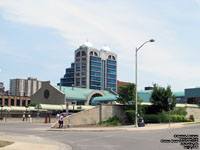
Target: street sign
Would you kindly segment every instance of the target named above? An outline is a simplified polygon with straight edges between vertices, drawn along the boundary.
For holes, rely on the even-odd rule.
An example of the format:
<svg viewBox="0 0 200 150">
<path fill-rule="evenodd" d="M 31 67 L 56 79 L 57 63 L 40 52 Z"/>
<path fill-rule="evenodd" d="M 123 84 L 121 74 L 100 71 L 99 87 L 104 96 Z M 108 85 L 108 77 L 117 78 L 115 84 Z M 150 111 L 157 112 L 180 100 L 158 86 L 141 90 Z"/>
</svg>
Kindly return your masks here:
<svg viewBox="0 0 200 150">
<path fill-rule="evenodd" d="M 168 98 L 168 104 L 171 105 L 172 105 L 172 98 Z"/>
</svg>

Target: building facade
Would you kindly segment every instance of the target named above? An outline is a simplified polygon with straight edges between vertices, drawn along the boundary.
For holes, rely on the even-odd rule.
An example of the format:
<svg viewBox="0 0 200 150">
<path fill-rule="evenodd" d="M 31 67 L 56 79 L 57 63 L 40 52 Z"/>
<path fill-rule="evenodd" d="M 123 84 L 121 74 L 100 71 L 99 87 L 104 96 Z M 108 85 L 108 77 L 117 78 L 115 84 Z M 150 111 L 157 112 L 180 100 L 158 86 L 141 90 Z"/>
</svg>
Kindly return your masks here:
<svg viewBox="0 0 200 150">
<path fill-rule="evenodd" d="M 5 90 L 4 83 L 2 82 L 0 82 L 0 95 L 4 94 Z"/>
<path fill-rule="evenodd" d="M 12 95 L 19 96 L 29 96 L 29 97 L 33 95 L 37 90 L 41 88 L 42 82 L 37 80 L 37 78 L 33 78 L 29 77 L 28 79 L 11 79 L 10 82 L 10 91 Z"/>
<path fill-rule="evenodd" d="M 84 88 L 102 90 L 109 88 L 116 92 L 117 88 L 117 56 L 114 52 L 110 52 L 110 48 L 106 47 L 104 47 L 100 50 L 97 49 L 92 47 L 91 43 L 87 42 L 81 46 L 76 50 L 75 49 L 75 54 L 74 63 L 71 64 L 71 68 L 67 68 L 63 79 L 62 77 L 59 84 L 58 82 L 58 85 L 65 86 L 72 86 L 82 88 Z"/>
<path fill-rule="evenodd" d="M 30 97 L 19 96 L 5 95 L 0 95 L 0 106 L 28 106 L 29 103 L 30 105 Z"/>
</svg>

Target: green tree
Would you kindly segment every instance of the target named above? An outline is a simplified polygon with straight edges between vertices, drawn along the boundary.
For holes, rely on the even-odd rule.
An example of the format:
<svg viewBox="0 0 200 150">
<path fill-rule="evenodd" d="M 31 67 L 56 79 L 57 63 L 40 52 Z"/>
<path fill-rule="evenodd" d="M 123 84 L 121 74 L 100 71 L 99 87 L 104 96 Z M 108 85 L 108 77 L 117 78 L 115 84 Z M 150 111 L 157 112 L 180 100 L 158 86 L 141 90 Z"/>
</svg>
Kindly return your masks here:
<svg viewBox="0 0 200 150">
<path fill-rule="evenodd" d="M 28 104 L 28 106 L 33 106 L 34 107 L 40 103 L 38 102 L 30 102 L 32 103 Z"/>
<path fill-rule="evenodd" d="M 118 93 L 119 95 L 118 102 L 125 105 L 126 103 L 127 105 L 129 101 L 134 101 L 135 99 L 135 89 L 136 91 L 135 86 L 135 84 L 134 83 L 130 83 L 127 85 L 123 85 L 118 88 Z"/>
<path fill-rule="evenodd" d="M 153 113 L 159 113 L 163 111 L 167 111 L 169 110 L 169 106 L 168 99 L 171 98 L 172 98 L 172 104 L 170 109 L 173 110 L 176 104 L 175 96 L 172 95 L 171 87 L 169 86 L 166 87 L 168 88 L 161 87 L 156 84 L 154 84 L 153 90 L 150 100 L 153 104 L 152 106 L 153 110 L 152 108 Z"/>
</svg>

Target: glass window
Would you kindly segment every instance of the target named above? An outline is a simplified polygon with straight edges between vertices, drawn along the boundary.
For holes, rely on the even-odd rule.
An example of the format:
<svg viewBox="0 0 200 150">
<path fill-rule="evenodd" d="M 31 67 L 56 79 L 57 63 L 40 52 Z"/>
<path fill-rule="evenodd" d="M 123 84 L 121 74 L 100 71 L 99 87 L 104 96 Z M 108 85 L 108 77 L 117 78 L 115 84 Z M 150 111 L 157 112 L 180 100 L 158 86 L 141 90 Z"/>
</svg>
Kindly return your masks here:
<svg viewBox="0 0 200 150">
<path fill-rule="evenodd" d="M 76 55 L 76 57 L 80 57 L 80 53 L 79 51 Z"/>
<path fill-rule="evenodd" d="M 93 67 L 91 67 L 91 71 L 99 71 L 100 73 L 101 69 L 102 68 Z"/>
<path fill-rule="evenodd" d="M 86 61 L 86 57 L 84 57 L 83 56 L 82 61 Z"/>
<path fill-rule="evenodd" d="M 97 81 L 101 81 L 101 78 L 100 77 L 96 77 L 92 76 L 91 75 L 90 80 Z"/>
<path fill-rule="evenodd" d="M 116 75 L 114 75 L 108 74 L 107 77 L 108 78 L 116 79 Z"/>
<path fill-rule="evenodd" d="M 26 101 L 24 99 L 22 102 L 22 106 L 26 106 Z"/>
<path fill-rule="evenodd" d="M 107 60 L 107 63 L 112 65 L 116 65 L 116 61 L 111 60 Z"/>
<path fill-rule="evenodd" d="M 84 76 L 86 75 L 86 72 L 83 72 L 81 73 L 83 77 Z"/>
<path fill-rule="evenodd" d="M 11 106 L 14 106 L 14 99 L 11 99 Z"/>
<path fill-rule="evenodd" d="M 95 72 L 91 71 L 91 75 L 94 76 L 101 76 L 101 73 L 99 72 Z"/>
<path fill-rule="evenodd" d="M 76 76 L 80 76 L 80 73 L 76 73 Z"/>
<path fill-rule="evenodd" d="M 92 56 L 90 58 L 91 61 L 101 62 L 101 58 Z"/>
<path fill-rule="evenodd" d="M 30 100 L 28 100 L 28 104 L 30 104 Z"/>
<path fill-rule="evenodd" d="M 115 60 L 115 56 L 112 56 L 112 59 Z"/>
<path fill-rule="evenodd" d="M 0 98 L 0 106 L 2 106 L 2 98 Z"/>
<path fill-rule="evenodd" d="M 116 66 L 112 65 L 107 65 L 108 69 L 112 69 L 116 70 Z"/>
<path fill-rule="evenodd" d="M 86 55 L 85 51 L 82 51 L 82 56 L 86 56 Z"/>
<path fill-rule="evenodd" d="M 98 56 L 97 52 L 94 52 L 94 55 L 97 56 Z"/>
<path fill-rule="evenodd" d="M 111 70 L 109 69 L 107 70 L 108 74 L 116 74 L 116 70 Z"/>
<path fill-rule="evenodd" d="M 91 50 L 90 55 L 93 56 L 93 51 L 92 52 Z"/>
<path fill-rule="evenodd" d="M 111 55 L 110 56 L 109 54 L 108 59 L 111 59 Z"/>
<path fill-rule="evenodd" d="M 5 102 L 5 106 L 8 106 L 8 99 L 6 97 Z"/>
<path fill-rule="evenodd" d="M 18 98 L 17 102 L 17 106 L 20 106 L 20 100 Z"/>
<path fill-rule="evenodd" d="M 93 66 L 101 67 L 101 63 L 96 62 L 92 62 L 91 60 L 90 65 Z"/>
<path fill-rule="evenodd" d="M 80 58 L 76 58 L 76 62 L 80 62 Z"/>
</svg>

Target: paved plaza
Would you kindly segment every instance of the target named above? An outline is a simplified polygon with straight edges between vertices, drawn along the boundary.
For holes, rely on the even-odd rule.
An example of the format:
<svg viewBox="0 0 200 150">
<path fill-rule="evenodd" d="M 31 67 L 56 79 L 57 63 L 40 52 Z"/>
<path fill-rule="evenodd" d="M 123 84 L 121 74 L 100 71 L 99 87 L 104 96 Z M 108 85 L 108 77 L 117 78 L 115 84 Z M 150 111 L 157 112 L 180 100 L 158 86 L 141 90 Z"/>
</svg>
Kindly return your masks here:
<svg viewBox="0 0 200 150">
<path fill-rule="evenodd" d="M 21 150 L 25 149 L 58 150 L 106 150 L 130 150 L 134 149 L 141 150 L 153 150 L 157 149 L 168 150 L 178 150 L 184 148 L 178 143 L 160 143 L 161 139 L 173 139 L 175 134 L 181 134 L 179 135 L 188 134 L 199 135 L 200 128 L 200 124 L 194 125 L 172 124 L 170 129 L 167 124 L 149 125 L 145 127 L 138 128 L 134 128 L 134 126 L 115 127 L 105 128 L 85 128 L 57 129 L 50 129 L 51 124 L 30 123 L 24 122 L 0 122 L 0 140 L 6 140 L 13 141 L 16 143 L 2 149 L 9 150 Z"/>
</svg>

